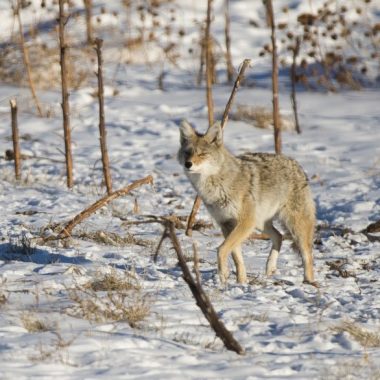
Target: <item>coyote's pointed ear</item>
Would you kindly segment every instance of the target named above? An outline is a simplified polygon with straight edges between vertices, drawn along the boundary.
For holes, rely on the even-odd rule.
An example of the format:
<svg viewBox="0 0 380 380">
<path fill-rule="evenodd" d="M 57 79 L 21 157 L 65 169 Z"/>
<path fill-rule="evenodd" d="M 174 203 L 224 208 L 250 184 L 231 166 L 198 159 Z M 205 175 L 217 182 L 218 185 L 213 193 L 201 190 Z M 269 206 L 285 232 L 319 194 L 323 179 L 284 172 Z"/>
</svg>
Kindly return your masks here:
<svg viewBox="0 0 380 380">
<path fill-rule="evenodd" d="M 182 120 L 180 126 L 180 141 L 181 145 L 182 145 L 191 139 L 195 134 L 195 132 L 193 128 L 187 121 L 188 120 Z"/>
<path fill-rule="evenodd" d="M 205 136 L 206 140 L 210 143 L 214 143 L 218 146 L 224 145 L 223 144 L 223 133 L 221 125 L 222 124 L 218 121 L 208 128 L 208 129 Z"/>
</svg>

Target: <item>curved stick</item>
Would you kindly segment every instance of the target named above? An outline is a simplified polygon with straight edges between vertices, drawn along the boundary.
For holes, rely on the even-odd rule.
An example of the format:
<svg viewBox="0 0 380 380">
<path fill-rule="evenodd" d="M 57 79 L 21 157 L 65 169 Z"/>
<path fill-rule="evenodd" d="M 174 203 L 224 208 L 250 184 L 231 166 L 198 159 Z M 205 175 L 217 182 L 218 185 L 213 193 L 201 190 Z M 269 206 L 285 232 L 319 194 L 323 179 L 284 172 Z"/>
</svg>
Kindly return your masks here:
<svg viewBox="0 0 380 380">
<path fill-rule="evenodd" d="M 137 180 L 128 186 L 103 197 L 87 208 L 78 214 L 65 225 L 61 231 L 58 236 L 61 237 L 69 237 L 74 227 L 80 223 L 85 219 L 102 207 L 106 205 L 110 202 L 119 197 L 127 194 L 131 191 L 140 186 L 144 184 L 153 184 L 153 176 L 149 175 L 142 179 Z"/>
</svg>

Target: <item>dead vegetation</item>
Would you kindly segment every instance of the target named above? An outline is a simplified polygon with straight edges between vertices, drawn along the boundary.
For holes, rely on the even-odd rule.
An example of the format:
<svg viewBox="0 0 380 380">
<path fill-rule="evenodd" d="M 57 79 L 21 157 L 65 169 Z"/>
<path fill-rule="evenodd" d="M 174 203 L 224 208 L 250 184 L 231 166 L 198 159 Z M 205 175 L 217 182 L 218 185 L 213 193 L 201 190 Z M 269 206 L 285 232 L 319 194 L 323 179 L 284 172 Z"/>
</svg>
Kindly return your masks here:
<svg viewBox="0 0 380 380">
<path fill-rule="evenodd" d="M 33 355 L 29 355 L 29 360 L 34 363 L 44 362 L 49 361 L 53 361 L 62 363 L 68 365 L 74 365 L 70 361 L 68 357 L 67 348 L 70 347 L 77 337 L 77 336 L 67 339 L 62 336 L 58 329 L 50 331 L 55 337 L 47 344 L 43 344 L 41 343 L 35 347 Z"/>
<path fill-rule="evenodd" d="M 380 332 L 374 332 L 367 329 L 354 322 L 350 321 L 344 321 L 338 325 L 333 328 L 334 331 L 338 333 L 346 332 L 356 341 L 365 348 L 376 348 L 380 347 Z"/>
<path fill-rule="evenodd" d="M 380 367 L 369 355 L 365 354 L 361 358 L 341 359 L 336 361 L 334 365 L 330 365 L 326 366 L 319 371 L 320 373 L 318 377 L 319 380 L 342 380 L 340 379 L 351 380 L 363 379 L 370 380 L 378 380 L 380 377 Z"/>
<path fill-rule="evenodd" d="M 131 272 L 125 271 L 119 272 L 112 268 L 109 273 L 104 273 L 98 272 L 96 276 L 90 281 L 84 285 L 84 289 L 85 288 L 95 291 L 125 291 L 130 290 L 141 291 L 141 285 L 138 280 L 135 274 Z"/>
<path fill-rule="evenodd" d="M 140 323 L 150 314 L 151 303 L 151 299 L 143 294 L 142 288 L 134 275 L 127 272 L 120 274 L 114 270 L 106 274 L 99 274 L 94 279 L 83 285 L 79 285 L 67 289 L 69 298 L 74 305 L 67 309 L 67 314 L 77 317 L 86 319 L 97 323 L 102 322 L 117 321 L 126 322 L 132 327 L 139 327 Z"/>
<path fill-rule="evenodd" d="M 349 89 L 358 90 L 375 82 L 369 68 L 374 65 L 378 65 L 380 41 L 378 30 L 378 24 L 374 24 L 371 20 L 371 12 L 375 12 L 370 0 L 354 0 L 349 8 L 344 1 L 333 2 L 327 1 L 312 12 L 298 14 L 296 26 L 287 22 L 288 7 L 282 7 L 283 16 L 277 26 L 281 34 L 282 56 L 281 62 L 283 67 L 290 67 L 291 59 L 286 57 L 288 51 L 293 55 L 299 47 L 297 58 L 297 65 L 295 73 L 295 81 L 310 90 L 322 89 L 335 92 L 341 89 Z M 259 55 L 263 56 L 271 53 L 271 45 L 265 45 Z"/>
<path fill-rule="evenodd" d="M 118 234 L 114 232 L 110 232 L 102 230 L 91 232 L 82 232 L 79 234 L 73 236 L 82 239 L 91 240 L 97 243 L 114 246 L 122 247 L 132 245 L 136 245 L 146 247 L 153 247 L 155 243 L 154 241 L 146 239 L 141 239 L 130 233 L 126 233 L 123 235 Z"/>
<path fill-rule="evenodd" d="M 327 261 L 326 263 L 333 272 L 336 276 L 339 276 L 343 278 L 353 277 L 356 278 L 356 273 L 347 269 L 348 260 L 344 259 L 337 259 L 339 260 L 331 261 Z"/>
<path fill-rule="evenodd" d="M 8 300 L 8 295 L 6 290 L 4 286 L 7 280 L 2 278 L 0 284 L 0 308 L 4 305 L 5 305 Z"/>
<path fill-rule="evenodd" d="M 44 320 L 39 318 L 37 314 L 30 311 L 26 311 L 21 314 L 20 319 L 23 326 L 29 333 L 33 333 L 49 331 L 53 328 Z"/>
<path fill-rule="evenodd" d="M 249 105 L 237 104 L 235 110 L 230 117 L 232 120 L 243 121 L 256 127 L 262 129 L 273 129 L 273 113 L 271 109 L 265 107 L 259 106 L 253 106 Z M 280 114 L 280 126 L 283 131 L 295 131 L 295 126 L 294 121 L 290 118 Z"/>
<path fill-rule="evenodd" d="M 25 231 L 20 235 L 13 235 L 9 236 L 9 243 L 8 252 L 11 254 L 21 255 L 28 256 L 32 256 L 36 251 L 35 243 L 31 234 Z"/>
<path fill-rule="evenodd" d="M 49 90 L 53 87 L 58 89 L 61 85 L 59 59 L 57 47 L 42 43 L 43 44 L 33 41 L 28 44 L 31 68 L 33 75 L 33 81 L 36 87 L 40 90 Z M 1 49 L 0 72 L 0 80 L 4 83 L 26 87 L 28 86 L 28 81 L 25 75 L 25 69 L 22 63 L 22 53 L 13 43 Z M 91 76 L 91 53 L 85 49 L 71 49 L 68 61 L 67 74 L 68 82 L 70 89 L 77 89 L 89 83 Z"/>
</svg>

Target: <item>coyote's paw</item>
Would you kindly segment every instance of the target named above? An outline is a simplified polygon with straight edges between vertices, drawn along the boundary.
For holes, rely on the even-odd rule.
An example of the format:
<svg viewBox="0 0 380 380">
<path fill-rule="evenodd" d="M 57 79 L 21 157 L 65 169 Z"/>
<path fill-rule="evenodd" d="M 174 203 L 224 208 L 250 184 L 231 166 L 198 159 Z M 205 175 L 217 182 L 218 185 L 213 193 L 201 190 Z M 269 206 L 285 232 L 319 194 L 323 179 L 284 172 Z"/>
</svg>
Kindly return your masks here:
<svg viewBox="0 0 380 380">
<path fill-rule="evenodd" d="M 277 267 L 276 262 L 275 262 L 268 260 L 266 266 L 266 276 L 270 277 L 276 273 L 277 271 Z"/>
<path fill-rule="evenodd" d="M 316 288 L 319 288 L 320 287 L 318 282 L 316 281 L 310 281 L 305 279 L 303 282 L 305 284 L 311 285 L 312 286 Z"/>
<path fill-rule="evenodd" d="M 237 282 L 240 284 L 246 284 L 247 282 L 247 278 L 246 273 L 242 273 L 244 274 L 238 274 L 237 277 Z"/>
<path fill-rule="evenodd" d="M 267 266 L 266 269 L 266 276 L 270 277 L 276 273 L 277 269 L 278 268 L 274 267 Z"/>
<path fill-rule="evenodd" d="M 226 284 L 229 276 L 229 272 L 228 267 L 223 266 L 219 265 L 218 268 L 218 274 L 220 281 L 222 284 Z"/>
<path fill-rule="evenodd" d="M 274 251 L 272 250 L 271 254 L 270 254 L 266 263 L 266 275 L 269 277 L 276 273 L 277 269 L 277 263 L 278 251 Z"/>
</svg>

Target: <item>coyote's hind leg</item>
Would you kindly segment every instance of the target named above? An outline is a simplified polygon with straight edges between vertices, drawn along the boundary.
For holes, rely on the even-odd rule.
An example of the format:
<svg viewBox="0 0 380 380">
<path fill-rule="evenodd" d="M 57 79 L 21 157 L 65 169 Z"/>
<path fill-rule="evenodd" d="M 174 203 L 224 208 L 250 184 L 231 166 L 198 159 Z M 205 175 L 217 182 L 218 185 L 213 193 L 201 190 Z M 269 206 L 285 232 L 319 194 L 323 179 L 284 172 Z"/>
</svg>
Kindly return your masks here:
<svg viewBox="0 0 380 380">
<path fill-rule="evenodd" d="M 269 276 L 273 275 L 277 269 L 277 262 L 282 243 L 282 236 L 280 232 L 274 227 L 271 221 L 270 221 L 265 224 L 263 232 L 269 235 L 272 245 L 271 250 L 266 263 L 266 275 Z"/>
</svg>

